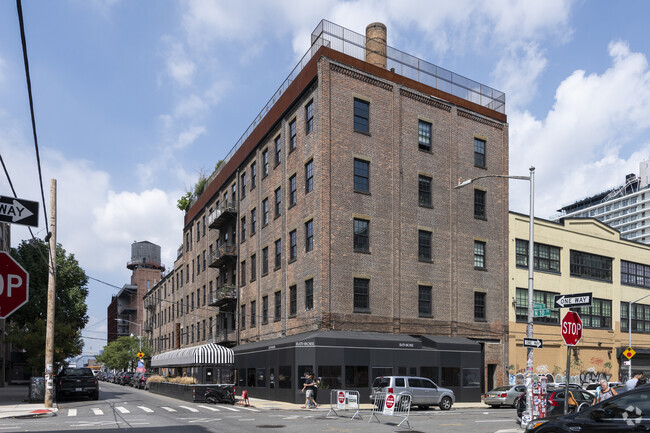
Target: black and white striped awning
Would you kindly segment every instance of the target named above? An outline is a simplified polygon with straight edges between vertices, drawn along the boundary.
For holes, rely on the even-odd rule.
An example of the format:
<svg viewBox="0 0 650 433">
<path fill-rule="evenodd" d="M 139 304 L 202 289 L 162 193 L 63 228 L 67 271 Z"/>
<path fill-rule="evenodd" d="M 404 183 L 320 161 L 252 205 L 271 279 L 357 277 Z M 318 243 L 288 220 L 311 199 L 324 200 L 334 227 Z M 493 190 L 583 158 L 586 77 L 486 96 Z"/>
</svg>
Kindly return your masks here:
<svg viewBox="0 0 650 433">
<path fill-rule="evenodd" d="M 151 367 L 171 367 L 200 365 L 219 366 L 234 365 L 234 354 L 231 349 L 215 344 L 211 343 L 205 345 L 197 346 L 165 352 L 152 357 L 151 362 Z"/>
</svg>

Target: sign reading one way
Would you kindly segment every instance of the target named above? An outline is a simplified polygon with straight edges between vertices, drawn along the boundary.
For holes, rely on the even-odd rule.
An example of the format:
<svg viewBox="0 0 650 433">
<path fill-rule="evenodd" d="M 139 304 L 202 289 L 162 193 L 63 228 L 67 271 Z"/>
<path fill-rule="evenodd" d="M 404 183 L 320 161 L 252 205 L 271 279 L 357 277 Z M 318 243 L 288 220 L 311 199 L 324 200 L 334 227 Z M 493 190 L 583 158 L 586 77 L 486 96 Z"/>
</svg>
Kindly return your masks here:
<svg viewBox="0 0 650 433">
<path fill-rule="evenodd" d="M 28 301 L 29 275 L 7 252 L 0 252 L 0 320 L 9 316 Z"/>
<path fill-rule="evenodd" d="M 35 202 L 22 199 L 3 196 L 0 196 L 0 222 L 5 222 L 9 223 L 25 225 L 34 227 L 38 227 L 38 202 Z"/>
</svg>

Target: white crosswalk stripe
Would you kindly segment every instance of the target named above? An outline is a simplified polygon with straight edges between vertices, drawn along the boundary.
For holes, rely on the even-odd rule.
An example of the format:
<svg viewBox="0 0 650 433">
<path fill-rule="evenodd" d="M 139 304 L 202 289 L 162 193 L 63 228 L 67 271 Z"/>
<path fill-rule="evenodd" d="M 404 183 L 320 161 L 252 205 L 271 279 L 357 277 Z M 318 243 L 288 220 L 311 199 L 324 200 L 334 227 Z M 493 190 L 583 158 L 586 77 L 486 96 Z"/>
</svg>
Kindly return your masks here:
<svg viewBox="0 0 650 433">
<path fill-rule="evenodd" d="M 68 416 L 71 417 L 77 416 L 77 409 L 69 409 Z"/>
<path fill-rule="evenodd" d="M 101 409 L 97 408 L 92 408 L 93 413 L 96 415 L 103 415 L 104 413 Z"/>
<path fill-rule="evenodd" d="M 243 406 L 241 406 L 240 409 L 243 409 L 248 410 L 254 412 L 260 412 L 260 410 L 254 408 Z"/>
<path fill-rule="evenodd" d="M 202 405 L 197 406 L 203 408 L 210 410 L 210 411 L 214 411 L 218 412 L 219 410 L 218 408 Z"/>
<path fill-rule="evenodd" d="M 191 412 L 200 412 L 197 409 L 186 406 L 179 406 L 179 407 L 190 411 Z"/>
<path fill-rule="evenodd" d="M 226 406 L 220 406 L 221 408 L 232 411 L 239 412 L 239 409 L 233 408 Z"/>
<path fill-rule="evenodd" d="M 176 412 L 176 410 L 172 408 L 168 407 L 160 407 L 163 409 L 169 412 Z"/>
<path fill-rule="evenodd" d="M 130 413 L 130 411 L 124 407 L 116 406 L 115 409 L 124 414 Z"/>
<path fill-rule="evenodd" d="M 145 412 L 148 413 L 152 413 L 155 412 L 151 409 L 147 407 L 143 406 L 138 406 L 138 408 L 139 408 Z"/>
</svg>

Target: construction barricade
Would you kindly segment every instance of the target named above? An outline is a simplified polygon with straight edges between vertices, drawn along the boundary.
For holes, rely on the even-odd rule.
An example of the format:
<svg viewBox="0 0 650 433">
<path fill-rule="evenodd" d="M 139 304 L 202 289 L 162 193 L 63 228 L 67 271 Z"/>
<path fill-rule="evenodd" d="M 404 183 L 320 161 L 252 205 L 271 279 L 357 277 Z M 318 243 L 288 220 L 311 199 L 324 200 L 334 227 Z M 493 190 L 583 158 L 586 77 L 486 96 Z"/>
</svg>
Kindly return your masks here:
<svg viewBox="0 0 650 433">
<path fill-rule="evenodd" d="M 352 420 L 356 417 L 362 420 L 359 407 L 360 395 L 358 391 L 350 390 L 339 390 L 333 389 L 330 393 L 330 409 L 327 415 L 328 418 L 332 414 L 338 417 L 340 412 L 348 412 L 355 411 L 350 420 Z"/>
<path fill-rule="evenodd" d="M 380 392 L 374 393 L 374 403 L 369 421 L 370 424 L 374 416 L 377 421 L 381 423 L 378 415 L 388 416 L 402 418 L 397 427 L 400 427 L 405 422 L 409 429 L 411 428 L 408 420 L 410 412 L 411 400 L 411 395 L 406 393 L 402 394 L 396 394 Z"/>
</svg>

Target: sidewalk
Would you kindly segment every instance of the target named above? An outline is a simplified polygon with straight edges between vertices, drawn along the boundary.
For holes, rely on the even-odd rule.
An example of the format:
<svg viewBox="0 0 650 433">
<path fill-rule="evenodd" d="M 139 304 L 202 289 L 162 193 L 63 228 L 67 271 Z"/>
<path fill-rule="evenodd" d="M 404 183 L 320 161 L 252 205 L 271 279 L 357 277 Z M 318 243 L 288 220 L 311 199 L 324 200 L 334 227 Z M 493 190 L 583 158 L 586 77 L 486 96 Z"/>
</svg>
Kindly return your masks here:
<svg viewBox="0 0 650 433">
<path fill-rule="evenodd" d="M 274 401 L 255 398 L 249 398 L 252 407 L 268 410 L 308 410 L 315 411 L 322 410 L 329 411 L 330 407 L 329 402 L 321 402 L 317 409 L 301 409 L 302 404 L 298 404 L 279 401 Z M 452 406 L 452 410 L 457 409 L 491 409 L 491 407 L 481 402 L 457 402 Z M 359 405 L 361 410 L 372 410 L 372 405 L 368 403 Z M 237 405 L 239 402 L 239 397 L 237 397 Z"/>
<path fill-rule="evenodd" d="M 58 411 L 55 402 L 52 408 L 45 408 L 44 402 L 30 403 L 28 397 L 29 385 L 9 385 L 4 387 L 0 388 L 0 419 L 5 418 L 26 417 L 51 416 Z"/>
</svg>

